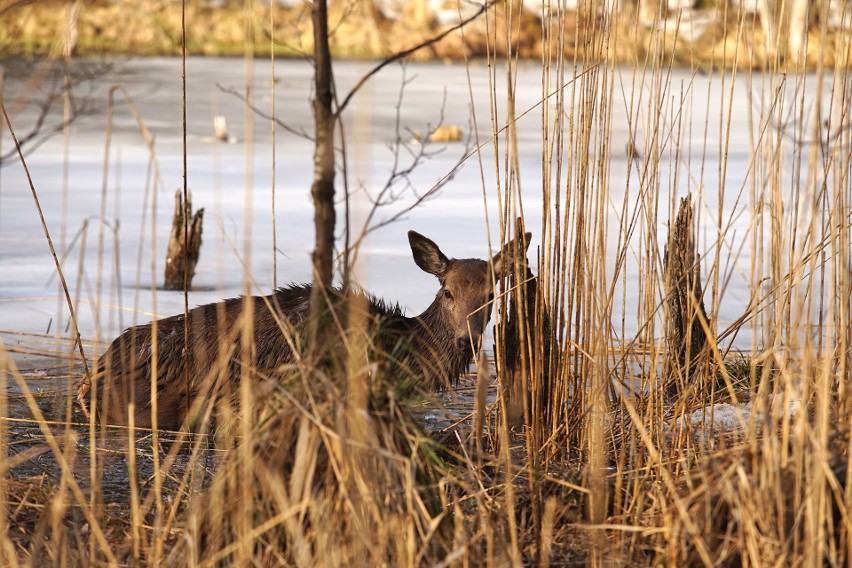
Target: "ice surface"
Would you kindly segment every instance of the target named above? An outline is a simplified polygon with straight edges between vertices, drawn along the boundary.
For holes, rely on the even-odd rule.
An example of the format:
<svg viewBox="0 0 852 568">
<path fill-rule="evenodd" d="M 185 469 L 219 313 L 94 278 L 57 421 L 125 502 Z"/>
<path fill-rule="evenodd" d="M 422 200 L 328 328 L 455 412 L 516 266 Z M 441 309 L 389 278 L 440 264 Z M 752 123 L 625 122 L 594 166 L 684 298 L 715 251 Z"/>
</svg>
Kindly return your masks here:
<svg viewBox="0 0 852 568">
<path fill-rule="evenodd" d="M 82 337 L 110 339 L 126 326 L 184 310 L 183 294 L 153 289 L 161 283 L 175 190 L 183 185 L 179 59 L 108 60 L 111 70 L 96 81 L 92 96 L 97 112 L 72 124 L 66 160 L 61 134 L 28 155 L 27 163 L 72 296 L 77 304 Z M 267 294 L 274 283 L 273 254 L 277 260 L 277 284 L 310 280 L 309 253 L 314 243 L 309 189 L 312 177 L 312 142 L 292 132 L 311 134 L 312 67 L 301 60 L 278 60 L 274 93 L 277 117 L 289 127 L 275 129 L 275 201 L 277 252 L 273 253 L 272 168 L 272 130 L 269 121 L 249 113 L 240 99 L 224 90 L 245 94 L 250 83 L 252 99 L 262 112 L 272 112 L 269 63 L 257 59 L 250 73 L 241 59 L 191 58 L 187 61 L 187 178 L 195 207 L 205 207 L 204 244 L 188 305 L 192 306 L 251 291 Z M 412 228 L 433 238 L 451 257 L 485 257 L 489 241 L 498 248 L 498 187 L 505 188 L 505 136 L 496 167 L 490 125 L 505 126 L 505 74 L 478 62 L 465 66 L 430 63 L 388 67 L 364 86 L 344 113 L 352 219 L 362 222 L 371 205 L 361 187 L 376 195 L 393 168 L 395 140 L 410 141 L 440 123 L 460 126 L 473 141 L 475 123 L 482 151 L 471 156 L 436 198 L 404 215 L 403 220 L 374 232 L 366 242 L 359 271 L 368 290 L 399 303 L 410 313 L 421 311 L 432 299 L 438 283 L 413 265 L 405 233 Z M 48 247 L 21 164 L 13 160 L 0 170 L 0 329 L 39 334 L 67 329 L 68 317 Z M 708 223 L 718 210 L 720 116 L 729 92 L 718 76 L 699 76 L 675 70 L 669 88 L 686 101 L 681 108 L 686 125 L 679 140 L 680 156 L 670 146 L 662 154 L 659 233 L 665 235 L 669 192 L 679 195 L 705 187 L 698 213 Z M 639 185 L 636 167 L 628 168 L 626 148 L 631 137 L 640 146 L 656 125 L 647 121 L 643 104 L 634 102 L 631 83 L 644 84 L 638 70 L 617 69 L 611 119 L 610 158 L 593 176 L 607 175 L 607 262 L 613 274 L 621 209 L 626 201 L 634 218 Z M 527 227 L 534 235 L 533 248 L 540 246 L 542 190 L 542 132 L 554 124 L 542 125 L 542 69 L 536 62 L 520 64 L 516 85 L 519 180 Z M 736 320 L 747 304 L 748 249 L 739 245 L 751 222 L 746 200 L 738 195 L 750 166 L 748 137 L 740 128 L 725 149 L 727 160 L 724 250 L 733 251 L 720 321 Z M 436 152 L 405 179 L 420 194 L 449 174 L 466 150 L 464 142 L 431 146 Z M 28 87 L 28 67 L 7 78 L 6 101 L 40 101 L 46 86 Z M 367 61 L 335 62 L 338 99 L 376 63 Z M 151 192 L 152 160 L 124 94 L 132 100 L 153 137 L 159 180 Z M 733 91 L 732 123 L 748 125 L 749 89 L 740 81 Z M 17 131 L 26 132 L 37 118 L 34 105 L 8 104 Z M 624 271 L 628 306 L 636 305 L 637 266 L 629 254 Z M 213 142 L 213 118 L 224 115 L 234 144 Z M 390 216 L 412 202 L 411 192 L 377 213 L 374 221 Z M 568 69 L 563 90 L 569 107 L 579 113 L 579 93 L 573 92 Z M 113 84 L 115 105 L 108 151 L 106 113 Z M 712 228 L 699 238 L 701 252 L 713 252 Z M 704 155 L 703 180 L 691 159 Z M 552 73 L 547 94 L 557 91 L 559 75 Z M 61 121 L 61 104 L 47 124 Z M 636 333 L 637 322 L 627 321 L 627 334 Z M 492 117 L 488 92 L 498 100 Z M 3 153 L 10 149 L 9 135 L 2 137 Z M 399 162 L 406 166 L 411 157 L 403 150 Z M 559 189 L 565 194 L 565 171 Z"/>
<path fill-rule="evenodd" d="M 686 426 L 681 417 L 675 420 L 675 432 L 681 432 L 685 426 L 700 440 L 710 436 L 726 433 L 743 434 L 752 423 L 757 430 L 761 430 L 769 415 L 776 419 L 793 418 L 800 409 L 800 402 L 796 400 L 785 400 L 780 396 L 770 397 L 768 405 L 759 406 L 752 401 L 740 404 L 732 404 L 723 402 L 701 408 L 694 411 L 686 417 Z"/>
</svg>

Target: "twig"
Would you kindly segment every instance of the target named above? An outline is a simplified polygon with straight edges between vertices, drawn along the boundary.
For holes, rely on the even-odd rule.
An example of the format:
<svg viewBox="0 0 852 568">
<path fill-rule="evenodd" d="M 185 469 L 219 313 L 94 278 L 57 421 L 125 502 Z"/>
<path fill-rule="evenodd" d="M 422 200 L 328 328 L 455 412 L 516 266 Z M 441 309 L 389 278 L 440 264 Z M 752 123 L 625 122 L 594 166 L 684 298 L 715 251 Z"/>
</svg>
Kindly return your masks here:
<svg viewBox="0 0 852 568">
<path fill-rule="evenodd" d="M 38 105 L 38 115 L 33 126 L 29 131 L 18 138 L 21 147 L 26 149 L 25 155 L 29 154 L 55 135 L 60 132 L 79 119 L 88 116 L 93 115 L 100 110 L 98 106 L 94 105 L 90 97 L 94 89 L 92 83 L 107 72 L 109 67 L 91 72 L 85 71 L 76 75 L 71 83 L 63 83 L 64 89 L 47 91 L 45 100 Z M 89 93 L 73 106 L 72 111 L 69 117 L 45 130 L 45 125 L 55 102 L 71 92 L 73 88 L 85 82 L 90 82 Z M 0 154 L 0 167 L 4 166 L 10 159 L 16 155 L 16 150 L 12 149 L 4 154 Z"/>
<path fill-rule="evenodd" d="M 312 142 L 315 140 L 313 136 L 305 131 L 297 129 L 285 123 L 279 119 L 261 110 L 248 101 L 244 95 L 234 89 L 226 87 L 217 82 L 216 87 L 222 92 L 233 96 L 247 105 L 248 108 L 258 116 L 271 121 L 279 125 L 286 131 Z"/>
<path fill-rule="evenodd" d="M 0 99 L 0 107 L 20 160 L 25 172 L 47 241 L 56 266 L 57 271 L 66 299 L 71 318 L 75 336 L 75 342 L 80 353 L 85 375 L 89 375 L 89 371 L 72 301 L 65 277 L 51 238 L 34 184 L 20 145 L 2 99 Z"/>
<path fill-rule="evenodd" d="M 389 64 L 405 58 L 419 50 L 439 42 L 452 33 L 464 27 L 471 22 L 478 18 L 492 7 L 497 4 L 497 0 L 492 0 L 485 4 L 473 15 L 438 35 L 428 39 L 413 47 L 394 54 L 381 62 L 363 76 L 361 78 L 349 92 L 337 108 L 336 113 L 339 116 L 347 106 L 353 97 L 368 80 Z"/>
</svg>

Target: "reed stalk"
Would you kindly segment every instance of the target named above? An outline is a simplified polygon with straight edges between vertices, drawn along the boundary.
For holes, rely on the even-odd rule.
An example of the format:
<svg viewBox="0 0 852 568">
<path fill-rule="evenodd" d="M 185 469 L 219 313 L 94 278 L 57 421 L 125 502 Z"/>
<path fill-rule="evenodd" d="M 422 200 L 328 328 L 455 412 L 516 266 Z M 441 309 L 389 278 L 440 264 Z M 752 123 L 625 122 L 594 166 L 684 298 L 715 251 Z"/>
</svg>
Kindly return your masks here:
<svg viewBox="0 0 852 568">
<path fill-rule="evenodd" d="M 36 376 L 16 369 L 11 342 L 0 342 L 0 452 L 9 457 L 0 468 L 0 564 L 322 565 L 467 566 L 526 565 L 847 565 L 852 558 L 849 371 L 852 169 L 848 33 L 832 36 L 824 19 L 815 24 L 806 44 L 819 62 L 811 74 L 792 73 L 778 37 L 762 41 L 771 58 L 760 72 L 743 64 L 758 45 L 739 41 L 754 23 L 741 16 L 725 18 L 713 37 L 740 39 L 709 57 L 706 76 L 676 70 L 683 18 L 655 14 L 655 28 L 583 1 L 572 29 L 555 10 L 537 23 L 542 42 L 537 102 L 525 109 L 520 38 L 528 20 L 515 4 L 487 11 L 482 20 L 484 66 L 465 61 L 474 148 L 465 159 L 477 161 L 487 239 L 494 249 L 532 228 L 532 245 L 504 275 L 494 274 L 496 350 L 479 353 L 476 371 L 457 389 L 474 399 L 441 435 L 424 430 L 420 410 L 460 404 L 449 394 L 433 397 L 407 388 L 415 378 L 394 375 L 387 363 L 369 358 L 377 343 L 365 306 L 353 301 L 329 307 L 325 341 L 309 346 L 288 321 L 277 322 L 297 357 L 269 374 L 258 371 L 251 298 L 236 329 L 217 329 L 218 355 L 204 380 L 219 386 L 215 396 L 192 409 L 192 432 L 101 428 L 92 414 L 86 422 L 60 393 L 63 421 L 49 419 Z M 93 299 L 97 325 L 119 316 L 101 288 L 121 286 L 120 265 L 107 262 L 107 199 L 119 200 L 112 113 L 129 109 L 149 157 L 135 286 L 142 288 L 142 251 L 150 246 L 152 284 L 156 280 L 157 194 L 163 185 L 153 138 L 129 94 L 117 87 L 109 92 L 98 230 L 91 257 L 88 223 L 55 257 L 58 272 L 66 268 L 77 245 L 75 297 L 63 283 L 69 314 Z M 666 394 L 668 292 L 664 251 L 678 202 L 693 195 L 692 232 L 706 310 L 696 314 L 692 327 L 709 337 L 696 365 L 681 369 L 679 389 Z M 246 93 L 244 236 L 235 249 L 247 296 L 256 291 L 251 240 L 256 93 Z M 253 85 L 253 56 L 259 7 L 245 2 L 245 83 Z M 538 112 L 540 156 L 528 156 L 518 122 Z M 78 349 L 86 364 L 95 352 L 76 333 L 68 344 L 57 326 L 50 350 Z M 355 277 L 367 253 L 340 254 L 349 267 L 322 267 L 325 281 L 335 271 Z M 615 66 L 613 52 L 629 42 L 641 43 L 629 67 Z M 346 241 L 359 248 L 364 240 L 347 212 Z M 240 381 L 224 381 L 230 361 L 240 361 Z M 21 470 L 45 462 L 48 475 L 24 477 Z M 274 147 L 285 148 L 290 135 L 273 127 Z M 487 93 L 474 92 L 473 76 L 487 75 Z M 118 496 L 113 484 L 119 468 L 128 479 Z M 500 342 L 514 335 L 518 345 L 512 357 Z M 267 47 L 274 78 L 276 30 Z M 463 27 L 458 34 L 464 45 L 479 38 Z M 339 128 L 340 153 L 354 134 Z M 22 444 L 24 428 L 33 428 L 36 442 Z M 277 26 L 271 2 L 263 25 Z M 63 368 L 79 360 L 65 352 Z M 125 302 L 118 288 L 109 297 Z"/>
</svg>

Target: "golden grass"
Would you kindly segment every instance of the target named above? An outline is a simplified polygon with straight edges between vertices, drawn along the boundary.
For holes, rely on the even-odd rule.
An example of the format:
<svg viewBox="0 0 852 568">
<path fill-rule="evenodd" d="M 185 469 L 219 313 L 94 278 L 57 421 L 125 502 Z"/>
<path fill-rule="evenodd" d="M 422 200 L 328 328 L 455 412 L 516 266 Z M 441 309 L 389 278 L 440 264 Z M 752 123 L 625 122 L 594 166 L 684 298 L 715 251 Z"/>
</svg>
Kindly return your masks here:
<svg viewBox="0 0 852 568">
<path fill-rule="evenodd" d="M 615 63 L 636 64 L 652 50 L 663 58 L 672 58 L 677 65 L 703 67 L 773 68 L 779 59 L 764 48 L 763 30 L 753 16 L 707 9 L 701 13 L 715 21 L 692 41 L 675 32 L 682 24 L 671 14 L 664 33 L 640 22 L 635 9 L 629 5 L 612 21 L 605 24 L 616 28 L 606 49 L 597 54 L 588 48 L 589 34 L 599 29 L 606 15 L 584 7 L 581 12 L 566 12 L 564 18 L 545 18 L 547 26 L 557 26 L 563 31 L 554 35 L 542 34 L 542 20 L 530 12 L 499 5 L 489 23 L 475 22 L 463 34 L 457 33 L 409 57 L 414 60 L 435 59 L 459 61 L 467 57 L 518 56 L 524 59 L 537 59 L 560 50 L 565 57 L 599 57 Z M 7 2 L 5 9 L 0 3 L 0 55 L 5 56 L 62 56 L 69 30 L 75 41 L 73 51 L 76 56 L 126 55 L 181 55 L 182 3 L 157 0 L 128 0 L 117 2 L 78 0 L 74 2 Z M 300 57 L 312 52 L 309 4 L 287 9 L 274 2 L 251 2 L 246 5 L 232 0 L 223 8 L 207 8 L 202 0 L 188 0 L 185 7 L 187 55 L 243 56 L 247 50 L 257 56 L 269 55 L 270 37 L 276 57 Z M 331 52 L 338 57 L 383 58 L 416 45 L 438 34 L 443 29 L 419 2 L 410 2 L 397 19 L 389 20 L 371 2 L 340 2 L 330 6 Z M 844 31 L 831 29 L 823 38 L 819 29 L 810 29 L 806 67 L 833 66 L 836 61 L 848 60 L 848 54 L 838 53 L 835 38 L 843 38 Z M 510 38 L 511 48 L 504 42 L 490 42 L 489 37 Z M 252 37 L 247 39 L 245 30 L 252 30 Z"/>
<path fill-rule="evenodd" d="M 729 101 L 736 81 L 747 81 L 759 94 L 749 112 L 750 127 L 732 123 L 730 108 L 705 119 L 719 126 L 721 139 L 695 147 L 680 144 L 689 129 L 680 118 L 688 105 L 668 75 L 682 53 L 665 33 L 637 36 L 637 27 L 593 17 L 571 51 L 560 47 L 571 28 L 564 19 L 549 21 L 538 30 L 542 73 L 542 187 L 520 189 L 513 118 L 522 112 L 495 79 L 500 68 L 512 84 L 517 61 L 495 55 L 536 53 L 513 32 L 531 24 L 506 10 L 473 39 L 466 32 L 453 39 L 490 55 L 490 92 L 470 94 L 507 104 L 506 116 L 473 117 L 482 124 L 490 120 L 492 140 L 479 148 L 496 156 L 497 171 L 482 174 L 483 200 L 499 202 L 501 234 L 491 240 L 507 242 L 517 216 L 543 220 L 535 262 L 540 298 L 519 315 L 552 345 L 520 334 L 525 367 L 523 427 L 512 432 L 504 414 L 507 400 L 487 403 L 490 364 L 502 369 L 501 353 L 468 382 L 476 394 L 456 427 L 434 436 L 423 431 L 417 409 L 437 404 L 398 392 L 399 379 L 363 362 L 370 339 L 356 320 L 327 354 L 339 364 L 319 366 L 304 358 L 271 378 L 245 372 L 242 384 L 200 420 L 199 434 L 135 432 L 132 438 L 85 423 L 59 391 L 37 397 L 38 375 L 17 371 L 10 347 L 0 345 L 0 451 L 12 457 L 0 465 L 0 565 L 381 565 L 402 566 L 605 565 L 847 565 L 852 559 L 852 488 L 849 467 L 852 402 L 849 389 L 852 242 L 849 215 L 852 197 L 852 128 L 849 121 L 849 38 L 820 33 L 811 79 L 832 104 L 830 110 L 792 89 L 781 71 L 749 75 L 761 57 L 744 49 L 742 23 L 720 30 L 713 48 L 697 56 L 725 80 L 715 95 Z M 674 217 L 676 175 L 692 176 L 705 278 L 708 336 L 720 338 L 694 376 L 679 377 L 681 383 L 709 385 L 672 402 L 661 394 L 664 326 L 660 224 Z M 626 104 L 638 154 L 628 149 L 636 174 L 617 203 L 608 178 L 614 104 Z M 686 418 L 716 403 L 749 400 L 752 410 L 732 432 L 721 433 Z M 730 330 L 718 319 L 732 269 L 745 273 L 753 300 Z M 727 186 L 728 148 L 733 136 L 749 137 L 748 176 L 742 187 Z M 728 250 L 730 211 L 708 207 L 709 195 L 750 215 L 743 252 Z M 52 384 L 55 388 L 81 373 L 73 360 L 60 356 Z M 610 62 L 623 58 L 635 62 L 634 85 L 620 85 Z M 41 337 L 24 342 L 28 351 L 50 354 L 68 347 Z M 727 352 L 735 330 L 751 332 L 754 343 L 743 353 Z M 715 153 L 720 182 L 709 188 L 703 164 Z M 524 210 L 524 196 L 540 191 L 544 210 Z M 499 326 L 506 320 L 505 301 L 494 313 Z M 638 330 L 632 337 L 619 322 L 630 319 Z M 193 26 L 204 20 L 200 10 L 187 15 Z M 257 6 L 244 15 L 266 21 Z"/>
</svg>

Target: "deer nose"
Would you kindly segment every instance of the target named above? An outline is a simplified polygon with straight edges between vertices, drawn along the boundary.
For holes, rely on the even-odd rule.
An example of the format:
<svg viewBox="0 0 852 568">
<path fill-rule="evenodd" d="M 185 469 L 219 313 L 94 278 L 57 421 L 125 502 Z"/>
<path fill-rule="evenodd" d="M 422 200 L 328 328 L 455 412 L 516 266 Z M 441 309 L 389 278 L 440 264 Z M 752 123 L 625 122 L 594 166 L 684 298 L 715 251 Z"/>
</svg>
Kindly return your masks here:
<svg viewBox="0 0 852 568">
<path fill-rule="evenodd" d="M 469 315 L 467 321 L 468 333 L 471 334 L 475 342 L 481 336 L 487 324 L 488 320 L 487 312 L 481 309 Z"/>
<path fill-rule="evenodd" d="M 472 344 L 469 337 L 457 338 L 456 345 L 458 349 L 467 353 L 470 353 L 472 348 Z"/>
<path fill-rule="evenodd" d="M 474 351 L 477 351 L 481 348 L 482 338 L 481 334 L 474 332 L 474 336 L 467 335 L 457 340 L 457 346 L 461 349 L 463 349 L 470 353 Z"/>
</svg>

